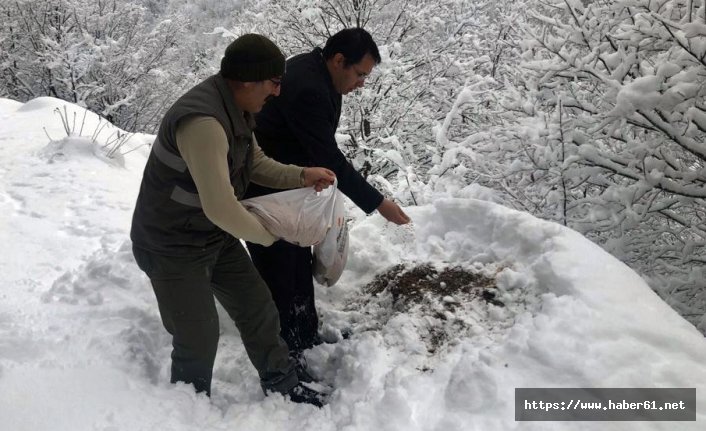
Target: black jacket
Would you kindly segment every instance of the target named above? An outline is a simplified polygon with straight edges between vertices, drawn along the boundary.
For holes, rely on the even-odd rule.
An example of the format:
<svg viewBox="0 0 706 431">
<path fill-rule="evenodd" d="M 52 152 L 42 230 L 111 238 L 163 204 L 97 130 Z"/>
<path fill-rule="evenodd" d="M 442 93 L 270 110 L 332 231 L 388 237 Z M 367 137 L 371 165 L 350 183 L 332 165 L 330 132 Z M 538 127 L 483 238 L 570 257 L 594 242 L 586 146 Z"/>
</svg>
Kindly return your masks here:
<svg viewBox="0 0 706 431">
<path fill-rule="evenodd" d="M 256 117 L 255 135 L 260 146 L 266 155 L 282 163 L 313 167 L 318 166 L 325 167 L 334 171 L 338 179 L 339 189 L 367 214 L 378 208 L 384 197 L 362 177 L 345 158 L 334 139 L 341 112 L 342 97 L 335 89 L 319 47 L 311 52 L 299 55 L 287 60 L 286 72 L 283 78 L 280 96 L 266 103 L 262 110 Z M 251 184 L 245 197 L 257 196 L 277 191 Z"/>
</svg>

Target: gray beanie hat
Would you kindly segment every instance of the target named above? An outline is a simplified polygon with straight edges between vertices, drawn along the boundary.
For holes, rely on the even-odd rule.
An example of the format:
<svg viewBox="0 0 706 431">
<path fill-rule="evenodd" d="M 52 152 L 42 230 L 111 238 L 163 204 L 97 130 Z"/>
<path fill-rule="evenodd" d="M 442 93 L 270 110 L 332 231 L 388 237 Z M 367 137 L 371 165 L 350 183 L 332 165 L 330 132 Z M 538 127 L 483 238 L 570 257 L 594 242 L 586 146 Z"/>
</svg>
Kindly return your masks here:
<svg viewBox="0 0 706 431">
<path fill-rule="evenodd" d="M 226 48 L 224 56 L 221 61 L 220 75 L 225 78 L 245 82 L 261 81 L 282 75 L 285 70 L 285 58 L 279 48 L 267 38 L 258 34 L 245 34 L 234 41 Z"/>
</svg>

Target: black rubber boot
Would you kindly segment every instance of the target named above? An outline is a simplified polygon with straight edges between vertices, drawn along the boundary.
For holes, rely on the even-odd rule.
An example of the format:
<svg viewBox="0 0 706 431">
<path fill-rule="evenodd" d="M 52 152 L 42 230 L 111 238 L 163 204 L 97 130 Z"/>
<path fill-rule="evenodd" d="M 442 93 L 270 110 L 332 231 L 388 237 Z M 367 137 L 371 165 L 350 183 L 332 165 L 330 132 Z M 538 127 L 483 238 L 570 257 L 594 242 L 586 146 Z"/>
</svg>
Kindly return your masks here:
<svg viewBox="0 0 706 431">
<path fill-rule="evenodd" d="M 285 394 L 288 395 L 292 402 L 299 403 L 305 403 L 310 404 L 316 406 L 320 408 L 325 404 L 325 396 L 324 394 L 312 389 L 305 386 L 301 383 L 297 384 Z"/>
<path fill-rule="evenodd" d="M 295 370 L 298 378 L 300 382 L 311 383 L 317 381 L 308 371 L 308 365 L 306 360 L 304 356 L 300 354 L 292 354 L 290 351 L 290 356 L 295 362 Z"/>
</svg>

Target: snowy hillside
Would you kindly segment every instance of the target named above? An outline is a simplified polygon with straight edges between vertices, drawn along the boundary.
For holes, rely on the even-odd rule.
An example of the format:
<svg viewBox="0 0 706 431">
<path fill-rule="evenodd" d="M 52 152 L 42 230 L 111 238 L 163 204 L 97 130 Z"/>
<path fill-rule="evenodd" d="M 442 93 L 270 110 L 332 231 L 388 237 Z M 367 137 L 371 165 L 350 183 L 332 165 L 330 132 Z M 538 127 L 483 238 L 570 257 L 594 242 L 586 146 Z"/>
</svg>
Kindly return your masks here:
<svg viewBox="0 0 706 431">
<path fill-rule="evenodd" d="M 211 400 L 185 385 L 168 385 L 170 340 L 162 326 L 149 282 L 133 262 L 128 235 L 132 210 L 151 138 L 136 134 L 110 158 L 102 146 L 117 130 L 111 126 L 99 130 L 99 118 L 77 106 L 46 97 L 23 104 L 0 98 L 0 244 L 4 245 L 0 266 L 0 425 L 1 431 L 278 430 L 696 430 L 706 429 L 706 368 L 706 342 L 701 334 L 655 295 L 633 271 L 572 230 L 482 200 L 439 198 L 432 204 L 405 209 L 414 221 L 411 226 L 395 227 L 378 216 L 366 217 L 354 208 L 348 266 L 337 286 L 317 289 L 325 337 L 339 342 L 321 345 L 306 353 L 313 373 L 335 389 L 324 409 L 292 403 L 279 396 L 264 397 L 233 325 L 224 318 Z M 514 389 L 519 387 L 697 387 L 697 422 L 514 422 Z M 66 106 L 70 119 L 77 112 L 75 133 L 83 123 L 82 137 L 67 138 L 56 108 Z M 452 290 L 449 270 L 478 281 L 478 289 Z M 416 289 L 394 291 L 393 286 L 417 269 L 420 274 Z"/>
</svg>

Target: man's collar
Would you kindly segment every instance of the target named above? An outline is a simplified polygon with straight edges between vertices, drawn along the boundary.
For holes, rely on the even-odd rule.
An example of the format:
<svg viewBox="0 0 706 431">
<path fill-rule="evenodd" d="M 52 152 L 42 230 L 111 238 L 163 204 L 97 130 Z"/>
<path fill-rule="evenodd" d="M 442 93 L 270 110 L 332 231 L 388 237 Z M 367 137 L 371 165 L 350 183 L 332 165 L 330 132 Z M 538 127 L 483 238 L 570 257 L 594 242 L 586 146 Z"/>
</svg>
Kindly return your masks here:
<svg viewBox="0 0 706 431">
<path fill-rule="evenodd" d="M 323 56 L 323 50 L 319 47 L 315 47 L 311 53 L 318 57 L 320 69 L 321 69 L 322 73 L 326 78 L 326 82 L 330 90 L 337 94 L 337 92 L 333 84 L 333 80 L 329 70 L 328 69 L 326 61 Z"/>
<path fill-rule="evenodd" d="M 225 78 L 218 74 L 213 76 L 218 90 L 221 95 L 224 106 L 233 126 L 236 135 L 249 137 L 255 127 L 255 122 L 254 117 L 250 112 L 245 112 L 236 106 L 231 90 Z"/>
</svg>

